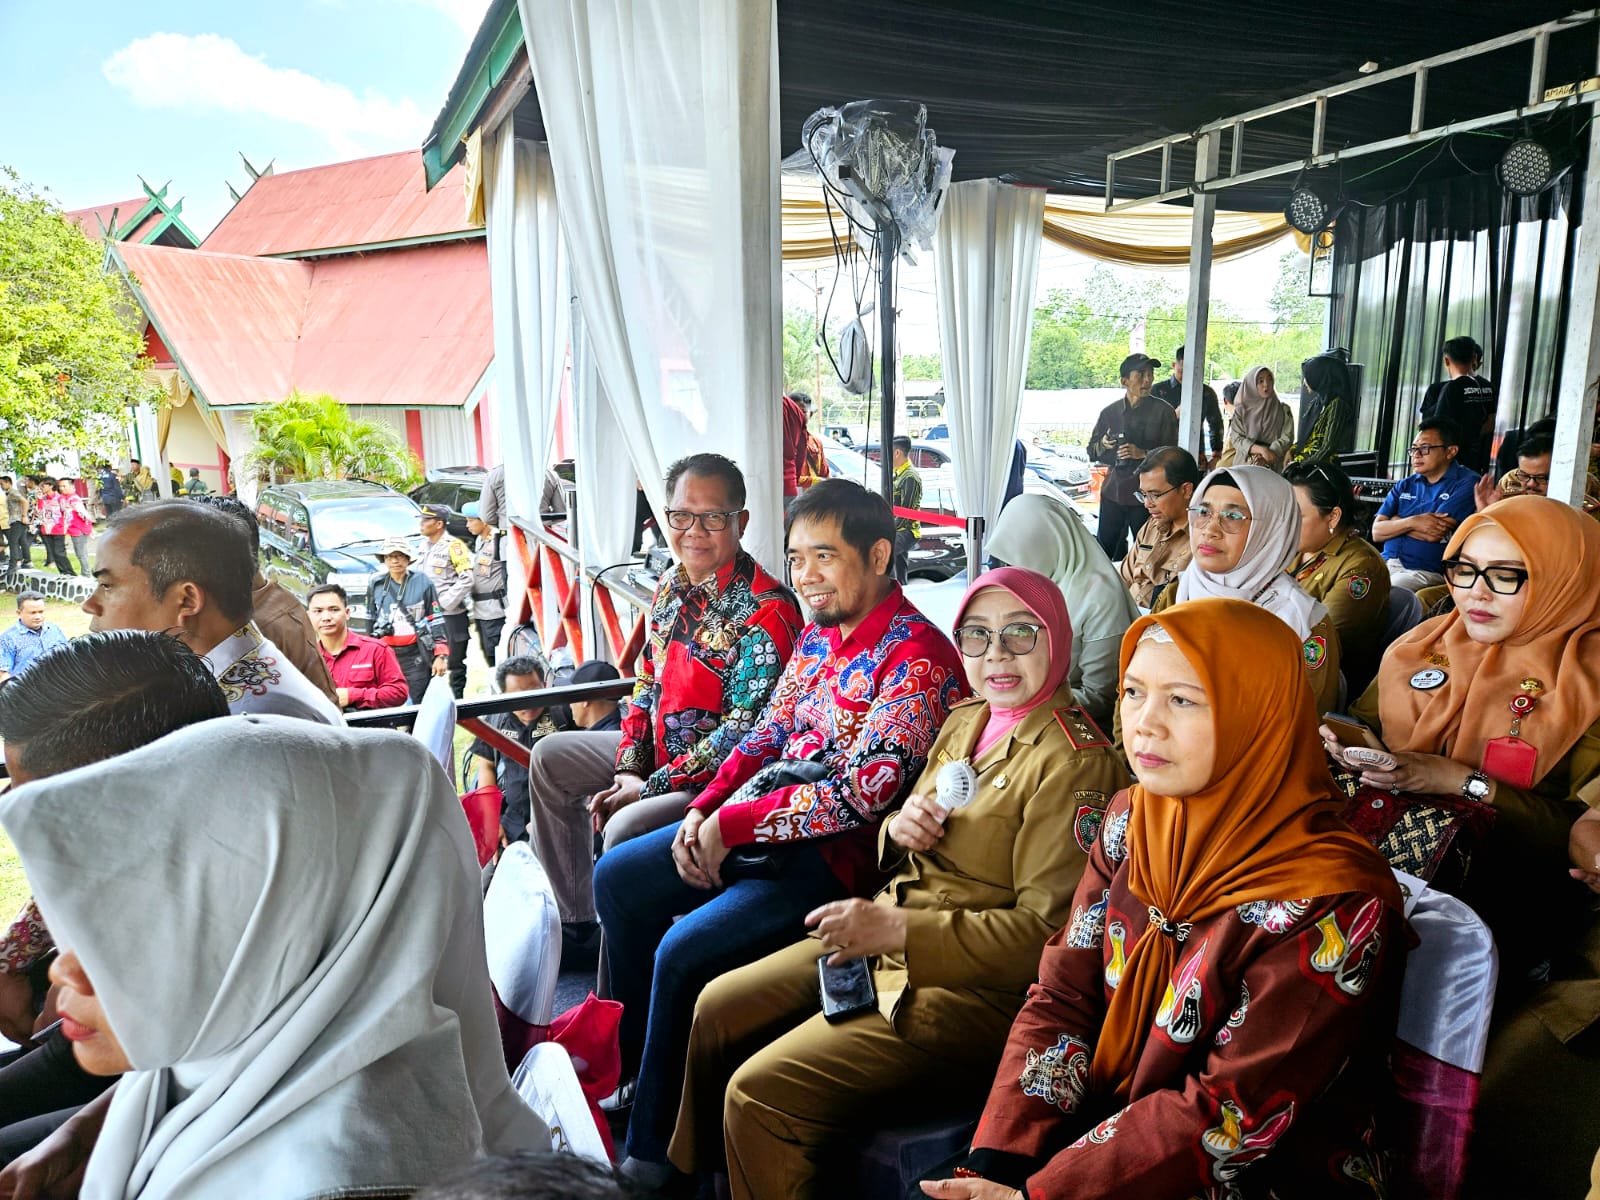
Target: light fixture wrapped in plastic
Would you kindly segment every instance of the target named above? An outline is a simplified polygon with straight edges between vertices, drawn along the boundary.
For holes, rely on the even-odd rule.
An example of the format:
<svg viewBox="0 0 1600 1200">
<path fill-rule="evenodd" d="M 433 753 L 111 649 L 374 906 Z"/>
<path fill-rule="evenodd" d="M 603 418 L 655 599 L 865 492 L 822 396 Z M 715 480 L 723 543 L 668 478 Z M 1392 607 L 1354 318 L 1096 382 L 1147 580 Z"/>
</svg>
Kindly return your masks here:
<svg viewBox="0 0 1600 1200">
<path fill-rule="evenodd" d="M 1505 190 L 1520 196 L 1529 196 L 1537 194 L 1549 186 L 1556 174 L 1556 162 L 1550 149 L 1540 142 L 1531 138 L 1524 137 L 1513 141 L 1500 158 L 1496 168 L 1497 179 Z"/>
<path fill-rule="evenodd" d="M 826 107 L 815 111 L 802 128 L 802 149 L 784 162 L 785 169 L 808 167 L 820 172 L 824 183 L 834 190 L 852 218 L 870 229 L 891 221 L 898 228 L 900 245 L 929 248 L 937 225 L 939 200 L 950 179 L 953 151 L 938 146 L 934 131 L 926 127 L 926 106 L 914 101 L 861 100 L 836 108 Z"/>
</svg>

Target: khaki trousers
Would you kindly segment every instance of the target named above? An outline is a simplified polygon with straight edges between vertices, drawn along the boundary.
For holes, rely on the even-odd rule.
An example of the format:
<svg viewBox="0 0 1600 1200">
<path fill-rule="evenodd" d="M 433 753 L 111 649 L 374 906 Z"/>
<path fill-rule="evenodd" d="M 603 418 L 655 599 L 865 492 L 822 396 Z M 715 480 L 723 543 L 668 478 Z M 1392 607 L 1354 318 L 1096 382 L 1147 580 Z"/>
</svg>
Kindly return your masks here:
<svg viewBox="0 0 1600 1200">
<path fill-rule="evenodd" d="M 715 1171 L 724 1152 L 733 1200 L 783 1200 L 839 1194 L 825 1179 L 833 1158 L 881 1129 L 929 1115 L 979 1107 L 990 1087 L 1004 1044 L 1004 1029 L 988 1037 L 981 1027 L 943 1045 L 912 1045 L 877 1011 L 830 1025 L 821 1014 L 817 964 L 819 942 L 808 939 L 713 981 L 699 996 L 690 1038 L 684 1090 L 669 1157 L 680 1170 L 691 1173 Z"/>
<path fill-rule="evenodd" d="M 531 821 L 529 827 L 530 845 L 548 874 L 557 899 L 561 921 L 565 924 L 595 921 L 596 915 L 593 892 L 594 834 L 587 803 L 590 796 L 612 785 L 622 733 L 603 731 L 554 732 L 538 740 L 530 754 L 529 780 Z M 690 797 L 682 791 L 642 799 L 614 814 L 604 826 L 603 850 L 681 819 Z"/>
</svg>

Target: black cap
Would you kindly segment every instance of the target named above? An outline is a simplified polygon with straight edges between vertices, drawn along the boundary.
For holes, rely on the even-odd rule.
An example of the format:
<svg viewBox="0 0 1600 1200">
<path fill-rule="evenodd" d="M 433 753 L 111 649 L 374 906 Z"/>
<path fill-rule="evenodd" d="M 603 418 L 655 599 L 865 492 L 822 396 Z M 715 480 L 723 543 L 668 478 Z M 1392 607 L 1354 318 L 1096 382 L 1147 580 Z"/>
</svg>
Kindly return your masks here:
<svg viewBox="0 0 1600 1200">
<path fill-rule="evenodd" d="M 571 684 L 584 684 L 602 681 L 613 681 L 621 678 L 619 671 L 613 664 L 599 660 L 590 660 L 578 665 L 571 678 Z"/>
<path fill-rule="evenodd" d="M 422 514 L 444 522 L 452 515 L 449 507 L 441 504 L 425 504 L 421 506 Z"/>
<path fill-rule="evenodd" d="M 1161 362 L 1140 352 L 1127 356 L 1121 363 L 1119 374 L 1119 378 L 1125 378 L 1133 371 L 1162 366 Z"/>
</svg>

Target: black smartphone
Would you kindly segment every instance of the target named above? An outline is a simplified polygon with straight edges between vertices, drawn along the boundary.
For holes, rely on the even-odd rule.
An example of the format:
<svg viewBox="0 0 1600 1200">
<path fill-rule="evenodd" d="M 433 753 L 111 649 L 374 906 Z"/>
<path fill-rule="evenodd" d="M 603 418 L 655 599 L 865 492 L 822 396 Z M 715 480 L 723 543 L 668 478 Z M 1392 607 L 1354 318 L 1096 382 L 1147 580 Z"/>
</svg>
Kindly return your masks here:
<svg viewBox="0 0 1600 1200">
<path fill-rule="evenodd" d="M 831 955 L 824 955 L 818 958 L 819 981 L 823 1014 L 828 1022 L 837 1023 L 876 1007 L 875 989 L 867 959 L 857 958 L 835 967 L 829 967 L 827 960 Z"/>
</svg>

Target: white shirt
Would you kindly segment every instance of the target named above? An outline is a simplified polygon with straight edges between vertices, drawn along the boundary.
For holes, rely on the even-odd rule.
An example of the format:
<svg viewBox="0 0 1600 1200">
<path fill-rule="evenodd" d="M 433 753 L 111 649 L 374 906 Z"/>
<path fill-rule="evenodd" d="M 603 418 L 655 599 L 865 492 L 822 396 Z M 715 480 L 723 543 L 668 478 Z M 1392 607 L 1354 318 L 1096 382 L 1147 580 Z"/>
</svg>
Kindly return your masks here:
<svg viewBox="0 0 1600 1200">
<path fill-rule="evenodd" d="M 340 712 L 251 621 L 203 656 L 225 694 L 231 713 L 275 714 L 342 726 L 344 722 Z"/>
</svg>

